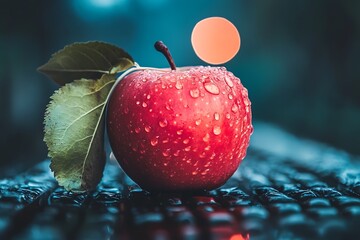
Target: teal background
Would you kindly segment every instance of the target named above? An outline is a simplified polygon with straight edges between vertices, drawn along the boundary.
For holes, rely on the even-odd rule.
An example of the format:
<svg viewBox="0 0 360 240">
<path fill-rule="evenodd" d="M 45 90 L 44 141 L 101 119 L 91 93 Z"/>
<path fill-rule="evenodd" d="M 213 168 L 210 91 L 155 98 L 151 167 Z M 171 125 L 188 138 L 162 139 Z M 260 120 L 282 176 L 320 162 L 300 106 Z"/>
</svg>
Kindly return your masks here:
<svg viewBox="0 0 360 240">
<path fill-rule="evenodd" d="M 0 15 L 0 141 L 1 150 L 0 174 L 8 175 L 25 168 L 45 158 L 47 151 L 42 139 L 43 115 L 50 96 L 58 86 L 36 71 L 37 67 L 47 61 L 51 54 L 70 43 L 78 41 L 101 40 L 115 44 L 127 50 L 140 65 L 146 66 L 163 67 L 167 66 L 166 59 L 153 49 L 153 45 L 156 40 L 163 40 L 169 47 L 178 66 L 197 65 L 207 65 L 196 56 L 191 46 L 190 38 L 192 29 L 197 22 L 204 18 L 212 16 L 222 16 L 233 22 L 237 27 L 242 37 L 241 48 L 236 57 L 225 65 L 231 71 L 240 78 L 248 89 L 253 106 L 253 121 L 268 121 L 285 128 L 291 132 L 321 141 L 356 154 L 360 154 L 360 68 L 359 64 L 360 42 L 360 1 L 308 0 L 300 1 L 272 0 L 274 1 L 256 0 L 251 1 L 233 0 L 214 1 L 204 0 L 191 1 L 187 0 L 43 0 L 34 1 L 6 0 L 1 2 Z"/>
</svg>

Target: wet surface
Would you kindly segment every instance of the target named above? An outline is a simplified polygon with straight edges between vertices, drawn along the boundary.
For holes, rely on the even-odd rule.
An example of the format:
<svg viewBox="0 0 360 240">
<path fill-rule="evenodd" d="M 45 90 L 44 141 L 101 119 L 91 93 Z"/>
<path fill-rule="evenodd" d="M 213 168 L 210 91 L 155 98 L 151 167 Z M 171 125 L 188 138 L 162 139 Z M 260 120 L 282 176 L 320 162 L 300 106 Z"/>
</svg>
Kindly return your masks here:
<svg viewBox="0 0 360 240">
<path fill-rule="evenodd" d="M 285 134 L 271 148 L 267 149 L 260 141 L 266 141 L 266 130 L 274 137 L 274 130 L 260 125 L 259 132 L 254 134 L 254 142 L 240 168 L 224 186 L 213 191 L 188 193 L 150 193 L 142 190 L 124 175 L 116 163 L 107 163 L 103 179 L 95 191 L 87 193 L 71 193 L 57 186 L 48 167 L 48 160 L 13 178 L 0 180 L 0 239 L 231 239 L 240 239 L 248 236 L 252 239 L 355 239 L 360 232 L 359 226 L 360 222 L 360 177 L 358 165 L 351 157 L 344 153 L 328 147 L 292 138 Z"/>
</svg>

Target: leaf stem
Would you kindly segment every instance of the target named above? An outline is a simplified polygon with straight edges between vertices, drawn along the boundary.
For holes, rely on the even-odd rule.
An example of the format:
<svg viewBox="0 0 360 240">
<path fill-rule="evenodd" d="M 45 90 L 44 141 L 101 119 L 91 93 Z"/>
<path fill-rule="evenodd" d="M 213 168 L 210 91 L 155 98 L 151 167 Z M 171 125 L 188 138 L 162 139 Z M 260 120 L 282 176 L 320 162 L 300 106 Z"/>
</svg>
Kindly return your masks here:
<svg viewBox="0 0 360 240">
<path fill-rule="evenodd" d="M 115 88 L 122 79 L 126 76 L 133 72 L 141 70 L 154 70 L 166 72 L 170 70 L 167 68 L 162 69 L 160 68 L 142 67 L 140 67 L 136 62 L 134 66 L 128 69 L 124 72 L 117 78 L 110 91 L 105 102 L 107 103 L 111 95 Z"/>
</svg>

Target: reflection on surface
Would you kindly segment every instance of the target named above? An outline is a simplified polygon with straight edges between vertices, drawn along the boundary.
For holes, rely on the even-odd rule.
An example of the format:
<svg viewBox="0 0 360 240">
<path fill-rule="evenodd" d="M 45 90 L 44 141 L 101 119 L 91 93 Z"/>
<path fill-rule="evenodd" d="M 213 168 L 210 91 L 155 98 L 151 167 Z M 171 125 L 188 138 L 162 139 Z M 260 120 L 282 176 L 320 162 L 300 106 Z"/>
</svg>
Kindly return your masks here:
<svg viewBox="0 0 360 240">
<path fill-rule="evenodd" d="M 230 239 L 231 240 L 249 240 L 250 238 L 249 234 L 248 234 L 244 237 L 243 235 L 239 234 L 235 234 L 231 236 Z"/>
<path fill-rule="evenodd" d="M 150 239 L 250 239 L 254 240 L 291 239 L 358 239 L 360 222 L 360 199 L 356 196 L 349 196 L 349 190 L 359 194 L 358 179 L 360 166 L 351 162 L 349 158 L 331 148 L 298 139 L 269 125 L 256 123 L 253 142 L 246 158 L 239 169 L 224 186 L 214 190 L 188 193 L 150 193 L 139 188 L 121 171 L 116 161 L 110 161 L 106 166 L 102 181 L 94 192 L 86 193 L 69 193 L 57 185 L 49 168 L 50 161 L 45 161 L 25 173 L 12 178 L 0 180 L 0 239 L 75 239 Z M 331 185 L 342 187 L 326 187 L 331 182 L 326 179 L 318 180 L 323 173 L 332 180 Z M 290 158 L 289 151 L 293 153 L 294 159 Z M 264 146 L 268 142 L 272 145 L 268 148 Z M 302 166 L 302 171 L 298 170 L 298 166 Z"/>
</svg>

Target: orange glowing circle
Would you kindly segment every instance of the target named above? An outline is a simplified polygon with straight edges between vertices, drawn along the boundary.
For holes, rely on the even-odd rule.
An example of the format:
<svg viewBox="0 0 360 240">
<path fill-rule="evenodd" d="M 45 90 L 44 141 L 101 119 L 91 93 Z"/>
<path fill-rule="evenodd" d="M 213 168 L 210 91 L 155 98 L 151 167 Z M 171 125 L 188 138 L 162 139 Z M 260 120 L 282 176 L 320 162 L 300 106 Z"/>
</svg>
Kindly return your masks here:
<svg viewBox="0 0 360 240">
<path fill-rule="evenodd" d="M 250 240 L 249 234 L 246 235 L 246 237 L 244 237 L 240 234 L 235 234 L 231 236 L 229 240 Z"/>
<path fill-rule="evenodd" d="M 228 20 L 224 18 L 220 17 L 211 17 L 202 20 L 196 24 L 192 32 L 191 39 L 192 45 L 197 56 L 204 61 L 211 64 L 222 64 L 227 62 L 233 58 L 236 55 L 240 48 L 240 35 L 236 27 Z"/>
</svg>

